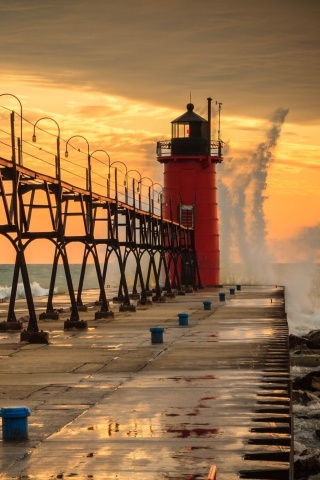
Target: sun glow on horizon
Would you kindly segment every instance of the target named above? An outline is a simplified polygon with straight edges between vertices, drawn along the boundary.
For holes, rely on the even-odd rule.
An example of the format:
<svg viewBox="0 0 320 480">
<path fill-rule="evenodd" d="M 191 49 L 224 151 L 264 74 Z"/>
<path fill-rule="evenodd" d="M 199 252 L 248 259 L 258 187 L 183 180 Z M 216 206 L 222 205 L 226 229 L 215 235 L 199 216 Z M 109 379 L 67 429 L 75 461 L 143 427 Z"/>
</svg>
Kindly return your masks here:
<svg viewBox="0 0 320 480">
<path fill-rule="evenodd" d="M 128 170 L 137 170 L 162 185 L 162 167 L 156 160 L 156 141 L 164 139 L 169 139 L 171 135 L 171 121 L 184 112 L 185 104 L 180 110 L 146 102 L 138 102 L 134 99 L 104 94 L 87 87 L 71 89 L 68 85 L 47 82 L 40 77 L 29 76 L 23 84 L 20 76 L 4 75 L 2 92 L 15 94 L 21 101 L 23 108 L 23 116 L 33 123 L 42 117 L 51 117 L 59 124 L 61 131 L 61 138 L 65 140 L 74 135 L 84 136 L 90 145 L 90 151 L 101 149 L 107 151 L 113 161 L 120 161 L 126 164 Z M 266 217 L 269 240 L 289 238 L 297 233 L 303 226 L 310 227 L 319 224 L 320 192 L 318 188 L 320 181 L 318 143 L 319 126 L 315 124 L 304 125 L 291 123 L 290 118 L 283 124 L 281 134 L 269 165 L 265 193 L 266 199 L 264 208 Z M 264 140 L 270 119 L 233 115 L 229 108 L 223 107 L 221 121 L 222 139 L 229 141 L 226 155 L 232 158 L 231 165 L 239 166 L 250 175 L 250 165 L 252 153 Z M 56 134 L 55 126 L 49 122 L 38 124 L 52 135 L 44 145 L 44 134 L 37 135 L 37 144 L 32 147 L 41 149 L 45 146 L 55 155 L 55 146 L 52 136 Z M 8 97 L 0 97 L 0 104 L 19 112 L 19 107 L 16 101 Z M 217 113 L 213 107 L 213 119 L 212 123 L 213 139 L 217 132 Z M 31 130 L 23 136 L 31 143 L 32 134 Z M 225 167 L 222 163 L 218 169 L 218 177 Z M 86 152 L 86 145 L 78 144 L 81 151 Z M 37 164 L 31 161 L 28 166 L 36 168 Z M 195 111 L 198 106 L 195 100 Z M 64 152 L 61 153 L 64 162 Z"/>
</svg>

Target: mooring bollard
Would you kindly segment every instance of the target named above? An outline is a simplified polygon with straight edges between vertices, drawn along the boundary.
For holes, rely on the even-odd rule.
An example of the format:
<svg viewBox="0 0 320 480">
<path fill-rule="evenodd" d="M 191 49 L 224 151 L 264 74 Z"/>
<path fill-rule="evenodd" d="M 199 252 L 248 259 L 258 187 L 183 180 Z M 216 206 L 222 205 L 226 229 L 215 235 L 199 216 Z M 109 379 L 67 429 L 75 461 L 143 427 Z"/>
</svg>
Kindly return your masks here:
<svg viewBox="0 0 320 480">
<path fill-rule="evenodd" d="M 211 310 L 211 306 L 212 302 L 210 301 L 203 301 L 204 309 L 205 310 Z"/>
<path fill-rule="evenodd" d="M 223 292 L 219 293 L 219 300 L 224 302 L 225 300 L 225 295 L 227 295 Z"/>
<path fill-rule="evenodd" d="M 182 326 L 188 325 L 188 320 L 189 314 L 187 313 L 179 313 L 178 315 L 179 321 L 179 325 Z"/>
<path fill-rule="evenodd" d="M 154 344 L 159 343 L 163 343 L 163 336 L 164 328 L 162 327 L 152 327 L 151 329 L 150 327 L 151 337 L 151 343 Z"/>
<path fill-rule="evenodd" d="M 0 415 L 2 418 L 2 428 L 3 440 L 21 440 L 28 439 L 28 421 L 27 417 L 30 415 L 30 411 L 28 407 L 6 407 L 0 409 Z"/>
<path fill-rule="evenodd" d="M 230 295 L 234 295 L 235 293 L 235 288 L 230 288 L 229 291 L 230 291 Z"/>
</svg>

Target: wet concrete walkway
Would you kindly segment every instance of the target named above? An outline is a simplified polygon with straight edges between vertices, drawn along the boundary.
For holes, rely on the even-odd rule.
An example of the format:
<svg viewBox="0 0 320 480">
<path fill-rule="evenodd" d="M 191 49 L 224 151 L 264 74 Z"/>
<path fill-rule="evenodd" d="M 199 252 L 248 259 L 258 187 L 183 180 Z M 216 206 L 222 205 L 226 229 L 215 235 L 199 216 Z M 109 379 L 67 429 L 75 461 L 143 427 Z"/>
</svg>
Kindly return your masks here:
<svg viewBox="0 0 320 480">
<path fill-rule="evenodd" d="M 87 331 L 63 331 L 63 315 L 59 321 L 41 321 L 41 328 L 50 332 L 50 345 L 36 345 L 20 343 L 20 333 L 1 333 L 0 347 L 1 367 L 1 406 L 28 406 L 32 412 L 29 418 L 29 440 L 17 442 L 0 440 L 1 479 L 43 480 L 60 478 L 145 480 L 174 479 L 207 479 L 211 465 L 217 465 L 217 480 L 231 480 L 241 478 L 274 478 L 289 479 L 290 421 L 287 328 L 282 287 L 243 287 L 233 295 L 227 294 L 225 303 L 219 301 L 218 289 L 207 289 L 170 299 L 163 303 L 139 309 L 134 313 L 117 313 L 113 320 L 94 320 L 93 308 L 81 316 L 90 324 Z M 150 327 L 164 326 L 163 344 L 151 344 Z M 189 312 L 189 325 L 179 326 L 177 313 Z M 212 308 L 209 312 L 203 308 L 203 300 L 212 300 Z"/>
</svg>

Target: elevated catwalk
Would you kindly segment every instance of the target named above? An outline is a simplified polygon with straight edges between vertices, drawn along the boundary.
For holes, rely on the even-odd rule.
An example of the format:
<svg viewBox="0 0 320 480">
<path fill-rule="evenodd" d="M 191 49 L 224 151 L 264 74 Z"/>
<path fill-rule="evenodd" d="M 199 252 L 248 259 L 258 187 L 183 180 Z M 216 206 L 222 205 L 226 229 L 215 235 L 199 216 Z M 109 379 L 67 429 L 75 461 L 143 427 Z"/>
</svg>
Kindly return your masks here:
<svg viewBox="0 0 320 480">
<path fill-rule="evenodd" d="M 28 441 L 17 443 L 0 442 L 2 479 L 25 478 L 46 480 L 52 478 L 137 479 L 141 480 L 178 479 L 206 480 L 212 465 L 217 465 L 217 480 L 233 480 L 242 478 L 291 480 L 290 462 L 292 438 L 290 388 L 288 353 L 288 331 L 285 312 L 283 288 L 243 286 L 230 295 L 229 289 L 207 289 L 170 299 L 165 304 L 154 304 L 151 308 L 137 309 L 136 313 L 116 313 L 115 318 L 93 321 L 93 310 L 85 313 L 89 326 L 88 331 L 60 332 L 59 321 L 46 321 L 45 326 L 50 332 L 51 343 L 47 345 L 26 345 L 18 340 L 18 333 L 3 333 L 0 348 L 2 367 L 0 376 L 2 406 L 27 405 L 30 409 Z M 163 343 L 151 344 L 149 328 L 157 326 L 164 327 Z M 188 326 L 179 326 L 178 315 L 181 311 L 189 314 Z M 211 311 L 204 310 L 203 301 L 212 301 Z M 219 300 L 219 292 L 226 292 L 226 303 Z"/>
<path fill-rule="evenodd" d="M 30 286 L 26 256 L 32 242 L 47 241 L 47 250 L 52 252 L 52 271 L 48 299 L 44 314 L 49 318 L 58 315 L 54 295 L 58 261 L 63 264 L 71 304 L 70 321 L 74 324 L 81 323 L 83 307 L 82 293 L 88 259 L 92 259 L 95 266 L 96 276 L 100 289 L 96 300 L 101 303 L 97 318 L 107 318 L 112 315 L 105 290 L 106 283 L 118 284 L 118 300 L 123 310 L 133 310 L 131 296 L 138 296 L 142 303 L 146 304 L 149 298 L 153 295 L 153 301 L 163 301 L 162 290 L 169 296 L 173 294 L 173 288 L 181 294 L 187 289 L 201 287 L 194 247 L 194 230 L 163 216 L 160 196 L 157 212 L 154 205 L 154 192 L 149 188 L 147 204 L 143 205 L 142 190 L 143 184 L 136 190 L 134 178 L 130 187 L 126 186 L 123 200 L 119 199 L 121 191 L 116 168 L 109 178 L 106 170 L 104 179 L 112 179 L 112 197 L 106 195 L 109 189 L 103 188 L 103 194 L 94 192 L 91 182 L 84 189 L 61 180 L 59 173 L 56 179 L 0 157 L 0 235 L 4 241 L 5 248 L 16 256 L 11 295 L 7 318 L 10 327 L 20 326 L 15 312 L 16 294 L 21 275 L 27 300 L 29 321 L 26 334 L 39 333 L 39 328 Z M 71 277 L 69 256 L 72 249 L 79 249 L 79 244 L 83 249 L 82 259 L 80 253 L 81 273 L 78 286 L 74 285 Z M 108 269 L 113 259 L 118 266 L 119 274 L 117 278 L 110 278 Z M 39 262 L 43 261 L 41 247 L 39 251 Z M 129 288 L 128 276 L 132 277 Z"/>
<path fill-rule="evenodd" d="M 35 263 L 43 263 L 45 254 L 46 262 L 52 264 L 52 270 L 47 305 L 41 315 L 47 319 L 59 317 L 54 296 L 59 262 L 63 265 L 71 308 L 65 328 L 87 328 L 79 313 L 85 310 L 82 297 L 87 264 L 90 260 L 94 263 L 99 292 L 96 301 L 100 307 L 95 319 L 108 318 L 112 316 L 104 285 L 110 283 L 118 289 L 117 299 L 121 311 L 133 311 L 132 297 L 139 297 L 141 303 L 147 305 L 150 296 L 154 302 L 165 301 L 162 291 L 171 297 L 174 289 L 183 295 L 186 291 L 202 287 L 195 250 L 194 229 L 164 216 L 162 185 L 134 169 L 128 169 L 125 163 L 119 160 L 112 161 L 107 151 L 99 148 L 92 152 L 89 141 L 82 135 L 73 135 L 67 140 L 63 140 L 58 122 L 50 117 L 41 117 L 34 124 L 22 116 L 22 102 L 13 94 L 0 94 L 4 101 L 8 96 L 20 105 L 20 115 L 0 104 L 1 123 L 0 134 L 0 232 L 1 262 L 11 262 L 14 257 L 14 271 L 6 322 L 0 323 L 0 331 L 21 329 L 22 325 L 16 314 L 16 294 L 21 281 L 28 306 L 28 324 L 21 336 L 21 341 L 38 342 L 48 341 L 48 332 L 39 329 L 29 277 L 28 265 L 30 250 L 35 252 Z M 71 259 L 82 266 L 79 281 L 75 287 L 70 268 Z M 54 133 L 39 126 L 39 122 L 50 125 Z M 113 263 L 119 268 L 115 274 L 111 272 Z M 37 144 L 37 134 L 41 141 Z"/>
</svg>

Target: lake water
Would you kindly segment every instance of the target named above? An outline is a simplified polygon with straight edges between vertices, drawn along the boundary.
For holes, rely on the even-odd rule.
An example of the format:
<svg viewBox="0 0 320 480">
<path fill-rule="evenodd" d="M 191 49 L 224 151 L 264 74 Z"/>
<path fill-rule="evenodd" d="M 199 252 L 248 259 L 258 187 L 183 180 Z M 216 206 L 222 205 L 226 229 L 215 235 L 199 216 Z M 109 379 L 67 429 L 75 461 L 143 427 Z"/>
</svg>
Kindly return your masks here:
<svg viewBox="0 0 320 480">
<path fill-rule="evenodd" d="M 297 264 L 275 264 L 260 268 L 267 278 L 263 284 L 269 284 L 285 285 L 286 307 L 290 332 L 300 335 L 314 329 L 320 328 L 320 264 L 295 263 Z M 28 264 L 28 271 L 31 286 L 34 297 L 45 297 L 48 293 L 52 265 L 42 264 Z M 245 271 L 240 265 L 233 265 L 228 271 L 227 276 L 222 269 L 221 278 L 221 283 L 230 284 L 262 284 L 260 274 L 256 279 L 254 273 Z M 0 269 L 0 298 L 9 300 L 11 291 L 13 264 L 1 264 Z M 116 269 L 111 267 L 106 280 L 106 289 L 108 298 L 114 296 L 118 289 L 119 275 Z M 84 289 L 89 290 L 98 288 L 98 284 L 94 265 L 88 263 L 84 283 Z M 56 296 L 67 292 L 67 287 L 63 265 L 58 265 L 55 290 Z M 81 268 L 81 264 L 71 264 L 70 269 L 75 290 L 77 289 Z M 24 298 L 24 288 L 20 280 L 17 294 L 17 298 Z"/>
</svg>

